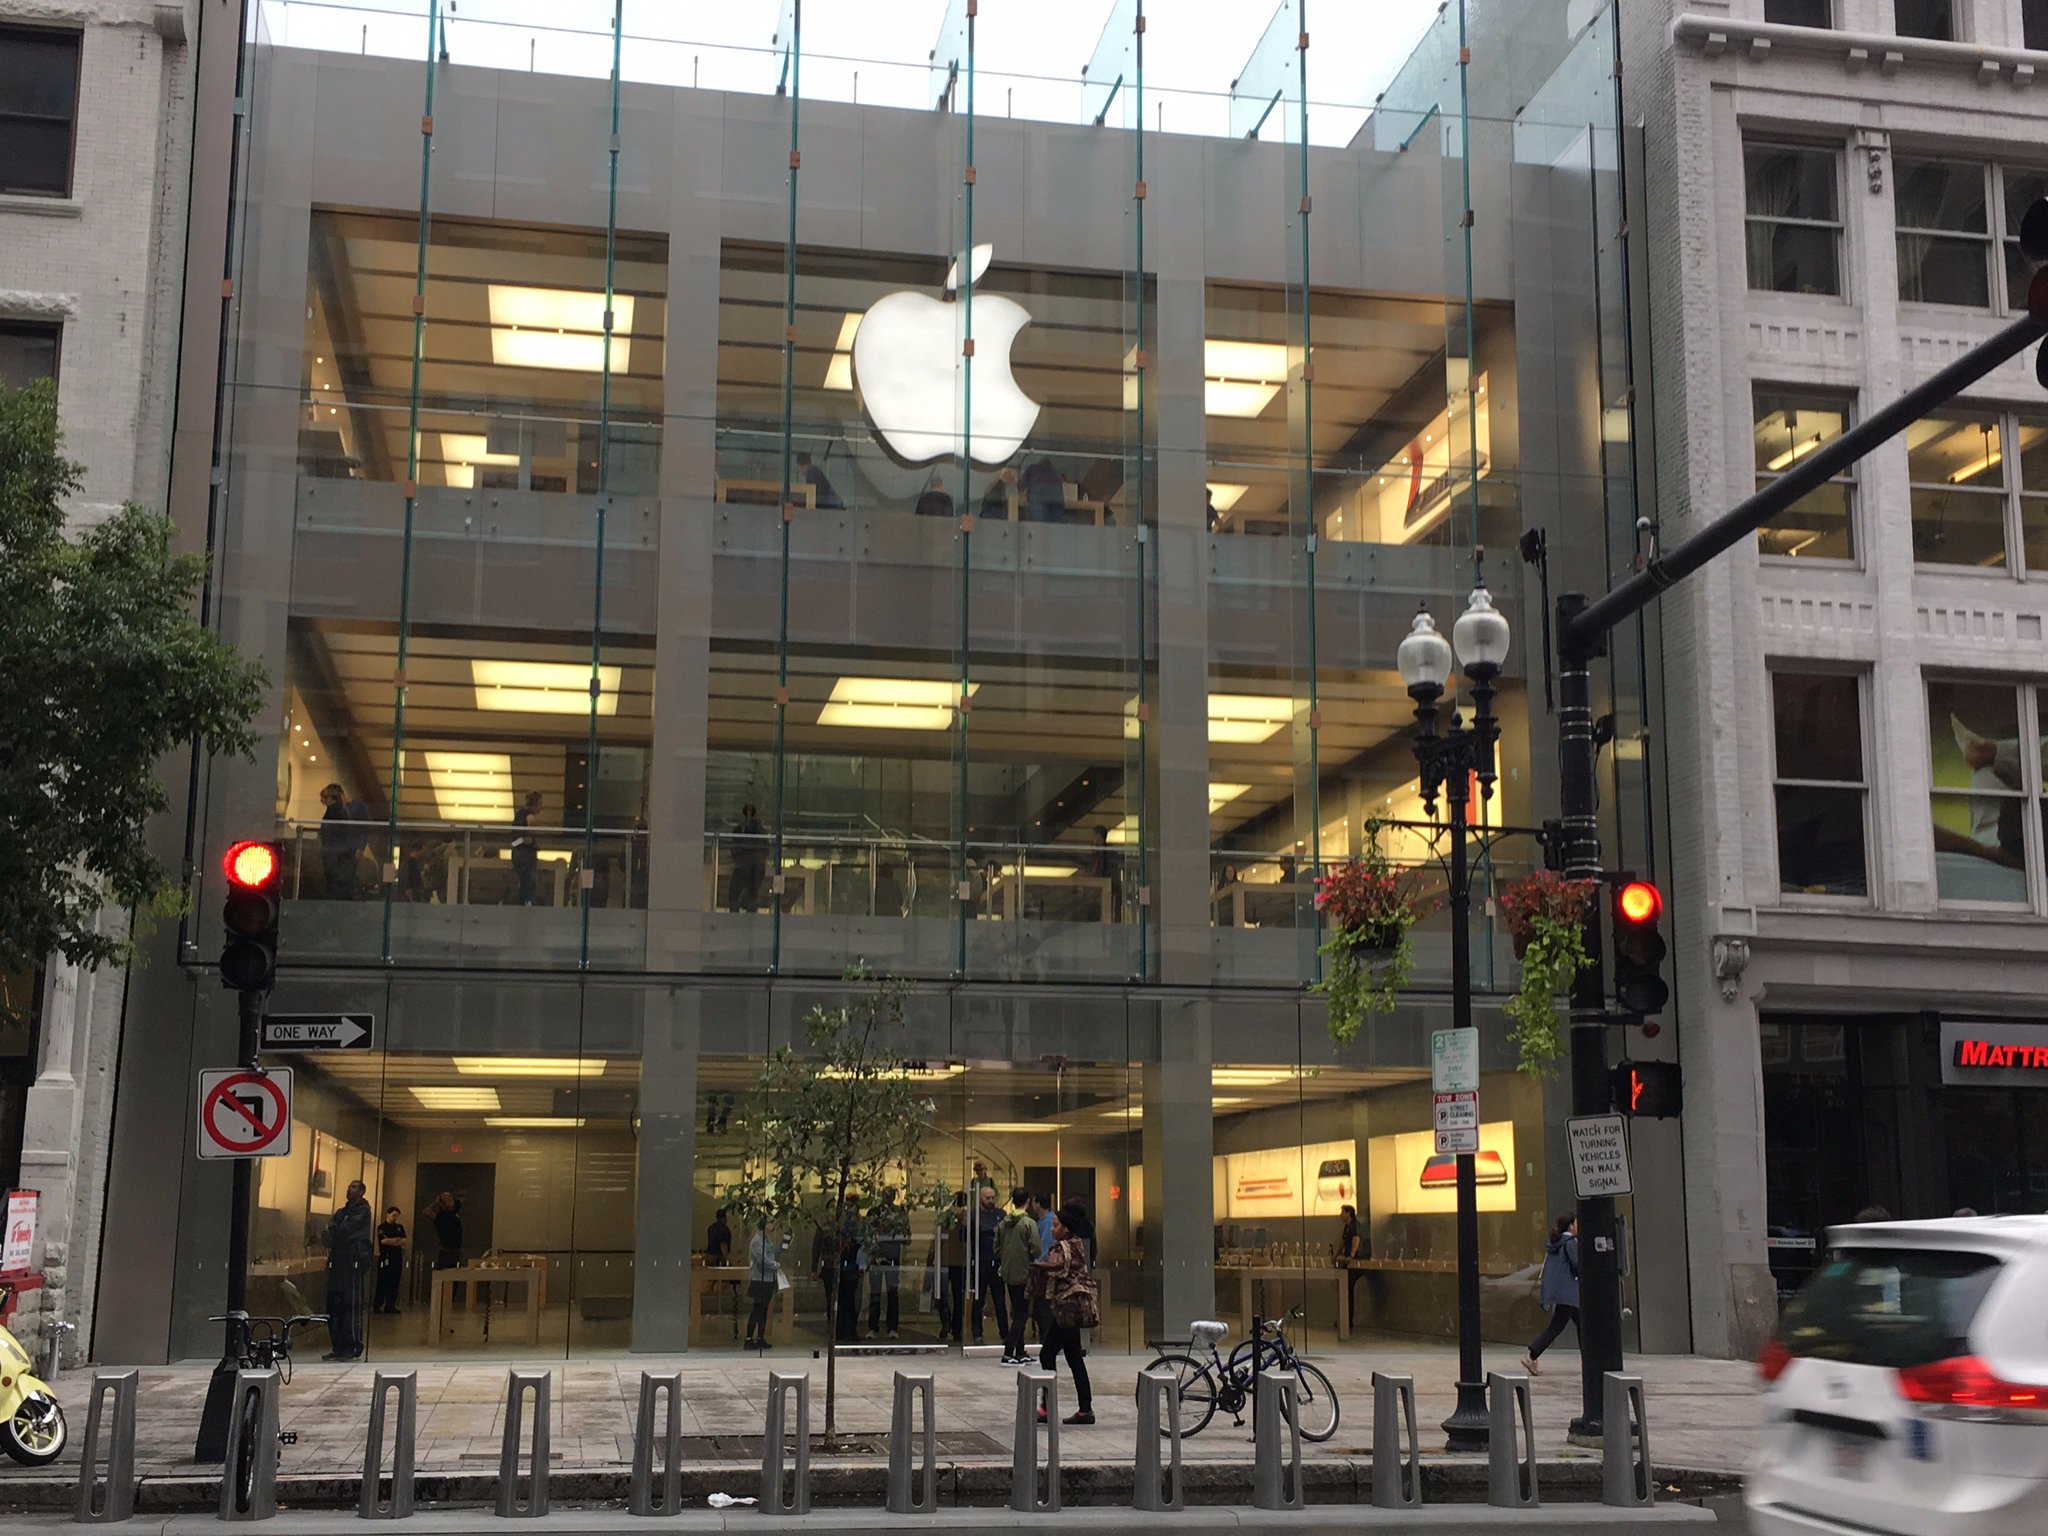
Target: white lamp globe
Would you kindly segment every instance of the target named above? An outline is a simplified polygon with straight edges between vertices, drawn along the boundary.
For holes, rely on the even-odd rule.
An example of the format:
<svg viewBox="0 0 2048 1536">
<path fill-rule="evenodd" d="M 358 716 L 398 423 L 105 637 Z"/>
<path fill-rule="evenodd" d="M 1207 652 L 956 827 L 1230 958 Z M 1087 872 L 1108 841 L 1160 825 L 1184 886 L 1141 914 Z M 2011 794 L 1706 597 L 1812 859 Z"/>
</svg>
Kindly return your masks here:
<svg viewBox="0 0 2048 1536">
<path fill-rule="evenodd" d="M 1453 666 L 1452 646 L 1436 629 L 1432 618 L 1426 610 L 1416 614 L 1410 634 L 1403 639 L 1397 650 L 1397 666 L 1404 684 L 1409 690 L 1427 686 L 1441 690 L 1448 680 Z"/>
<path fill-rule="evenodd" d="M 1510 642 L 1510 631 L 1507 619 L 1493 606 L 1490 594 L 1484 586 L 1476 586 L 1472 591 L 1467 610 L 1455 621 L 1452 637 L 1460 664 L 1467 674 L 1488 679 L 1497 674 L 1507 658 Z"/>
</svg>

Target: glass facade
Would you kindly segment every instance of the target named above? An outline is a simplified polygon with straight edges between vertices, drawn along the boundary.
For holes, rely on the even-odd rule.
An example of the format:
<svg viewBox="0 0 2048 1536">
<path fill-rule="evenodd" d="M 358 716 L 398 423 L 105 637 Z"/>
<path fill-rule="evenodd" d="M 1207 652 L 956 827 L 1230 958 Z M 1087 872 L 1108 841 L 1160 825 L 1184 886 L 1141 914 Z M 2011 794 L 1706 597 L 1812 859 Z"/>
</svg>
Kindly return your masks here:
<svg viewBox="0 0 2048 1536">
<path fill-rule="evenodd" d="M 1412 50 L 1370 81 L 1284 0 L 1221 99 L 1147 84 L 1147 57 L 1183 19 L 1106 3 L 1099 40 L 1020 71 L 972 4 L 954 0 L 920 67 L 809 54 L 796 0 L 700 48 L 656 5 L 566 6 L 542 29 L 423 2 L 365 13 L 305 3 L 253 8 L 221 434 L 219 622 L 271 665 L 279 706 L 264 762 L 203 765 L 194 847 L 273 824 L 290 852 L 278 1010 L 373 1013 L 374 1051 L 301 1061 L 294 1154 L 264 1166 L 254 1247 L 274 1311 L 325 1268 L 319 1229 L 350 1177 L 405 1227 L 396 1314 L 371 1317 L 371 1353 L 734 1348 L 732 1277 L 701 1261 L 720 1190 L 736 1176 L 750 1083 L 854 961 L 913 981 L 905 1052 L 932 1081 L 931 1164 L 955 1188 L 989 1177 L 1093 1206 L 1109 1285 L 1103 1342 L 1135 1349 L 1200 1317 L 1305 1305 L 1318 1340 L 1451 1332 L 1452 1205 L 1431 1152 L 1427 1031 L 1449 1023 L 1449 919 L 1431 915 L 1397 1011 L 1337 1051 L 1319 998 L 1315 877 L 1372 835 L 1439 891 L 1447 834 L 1421 807 L 1394 649 L 1420 603 L 1447 622 L 1482 575 L 1518 636 L 1499 694 L 1501 780 L 1481 819 L 1474 975 L 1484 1027 L 1482 1243 L 1490 1337 L 1530 1329 L 1548 1215 L 1570 1199 L 1558 1141 L 1564 1086 L 1515 1073 L 1496 1007 L 1515 970 L 1485 897 L 1544 858 L 1535 830 L 1555 798 L 1538 575 L 1515 555 L 1526 530 L 1546 531 L 1552 590 L 1603 588 L 1638 556 L 1628 297 L 1611 9 L 1544 0 L 1415 6 Z M 1646 653 L 1623 635 L 1606 682 L 1622 740 L 1604 797 L 1618 847 L 1651 871 Z M 184 1179 L 164 1350 L 208 1352 L 224 1179 Z M 879 1333 L 936 1341 L 931 1214 L 918 1211 L 895 1285 L 873 1278 Z M 199 1062 L 230 1037 L 217 992 L 185 1000 Z M 198 858 L 186 955 L 211 952 L 209 859 Z M 467 1270 L 539 1270 L 537 1310 Z M 798 1256 L 795 1328 L 821 1331 L 822 1293 Z M 1345 1205 L 1360 1214 L 1360 1264 L 1331 1263 Z M 129 1073 L 190 1065 L 144 1052 Z"/>
</svg>

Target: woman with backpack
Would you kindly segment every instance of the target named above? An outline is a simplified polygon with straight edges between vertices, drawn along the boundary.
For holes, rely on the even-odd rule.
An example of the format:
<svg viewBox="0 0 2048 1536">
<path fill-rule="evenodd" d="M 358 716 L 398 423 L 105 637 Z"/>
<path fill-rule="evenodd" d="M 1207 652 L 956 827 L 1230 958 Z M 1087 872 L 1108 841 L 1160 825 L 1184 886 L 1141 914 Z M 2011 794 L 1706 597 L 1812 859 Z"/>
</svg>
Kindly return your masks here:
<svg viewBox="0 0 2048 1536">
<path fill-rule="evenodd" d="M 1575 1215 L 1567 1213 L 1556 1217 L 1546 1248 L 1540 1283 L 1539 1302 L 1552 1313 L 1547 1327 L 1530 1345 L 1521 1363 L 1532 1377 L 1541 1374 L 1537 1362 L 1542 1353 L 1558 1338 L 1567 1325 L 1578 1326 L 1579 1302 L 1579 1257 Z"/>
<path fill-rule="evenodd" d="M 1093 1238 L 1092 1221 L 1079 1201 L 1067 1201 L 1054 1216 L 1051 1229 L 1052 1241 L 1046 1253 L 1031 1265 L 1031 1278 L 1035 1293 L 1045 1301 L 1053 1324 L 1045 1333 L 1039 1360 L 1041 1369 L 1054 1371 L 1056 1359 L 1063 1354 L 1075 1384 L 1077 1411 L 1062 1421 L 1070 1425 L 1093 1425 L 1092 1394 L 1081 1341 L 1082 1330 L 1099 1326 L 1099 1290 L 1089 1257 L 1089 1245 Z"/>
</svg>

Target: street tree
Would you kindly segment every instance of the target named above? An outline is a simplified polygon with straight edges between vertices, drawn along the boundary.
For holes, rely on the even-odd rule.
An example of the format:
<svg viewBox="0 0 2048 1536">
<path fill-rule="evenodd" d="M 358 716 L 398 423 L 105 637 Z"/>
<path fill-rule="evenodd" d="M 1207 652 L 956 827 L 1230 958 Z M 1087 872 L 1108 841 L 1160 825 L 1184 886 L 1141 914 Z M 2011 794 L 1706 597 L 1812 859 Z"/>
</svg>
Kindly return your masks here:
<svg viewBox="0 0 2048 1536">
<path fill-rule="evenodd" d="M 43 380 L 16 392 L 0 388 L 0 830 L 0 975 L 31 972 L 55 953 L 85 969 L 127 961 L 137 919 L 178 911 L 181 885 L 158 861 L 146 836 L 149 821 L 171 807 L 159 770 L 168 754 L 190 741 L 209 753 L 253 754 L 250 722 L 261 706 L 265 675 L 197 621 L 193 604 L 206 567 L 201 555 L 172 555 L 173 527 L 168 517 L 132 503 L 75 537 L 67 537 L 63 502 L 81 485 L 82 467 L 62 456 L 53 386 Z M 103 925 L 100 915 L 109 907 L 130 914 L 130 922 Z M 0 1013 L 20 1005 L 0 993 Z"/>
<path fill-rule="evenodd" d="M 910 1212 L 938 1209 L 948 1192 L 927 1174 L 924 1136 L 935 1107 L 917 1067 L 903 1056 L 905 983 L 856 965 L 844 974 L 852 993 L 843 1004 L 813 1007 L 805 1021 L 805 1052 L 780 1047 L 765 1061 L 746 1105 L 742 1131 L 744 1175 L 725 1191 L 725 1200 L 751 1227 L 766 1221 L 792 1237 L 808 1231 L 825 1263 L 827 1330 L 824 1437 L 829 1444 L 835 1434 L 836 1347 L 839 1333 L 839 1268 L 879 1240 L 899 1244 L 907 1239 Z M 898 1203 L 885 1205 L 881 1193 L 889 1187 L 900 1191 Z"/>
</svg>

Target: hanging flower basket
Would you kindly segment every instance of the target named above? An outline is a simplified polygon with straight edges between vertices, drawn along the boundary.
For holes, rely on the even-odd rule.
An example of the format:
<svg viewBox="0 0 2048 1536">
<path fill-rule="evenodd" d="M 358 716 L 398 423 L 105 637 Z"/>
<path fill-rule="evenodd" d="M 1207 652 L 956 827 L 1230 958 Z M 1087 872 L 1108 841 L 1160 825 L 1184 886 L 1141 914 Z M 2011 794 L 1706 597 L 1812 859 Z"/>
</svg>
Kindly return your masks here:
<svg viewBox="0 0 2048 1536">
<path fill-rule="evenodd" d="M 1520 969 L 1519 989 L 1504 1007 L 1511 1021 L 1510 1038 L 1518 1049 L 1520 1070 L 1537 1075 L 1547 1074 L 1565 1051 L 1558 1025 L 1557 1006 L 1589 959 L 1584 947 L 1582 922 L 1598 886 L 1593 880 L 1571 880 L 1549 871 L 1536 871 L 1510 884 L 1498 899 Z"/>
<path fill-rule="evenodd" d="M 1424 913 L 1410 880 L 1394 871 L 1380 844 L 1381 822 L 1372 819 L 1366 826 L 1367 847 L 1363 859 L 1332 867 L 1317 878 L 1316 906 L 1330 932 L 1320 951 L 1326 961 L 1323 977 L 1314 987 L 1328 997 L 1329 1029 L 1333 1043 L 1346 1046 L 1356 1038 L 1367 1016 L 1392 1012 L 1397 994 L 1412 970 L 1411 928 Z"/>
</svg>

